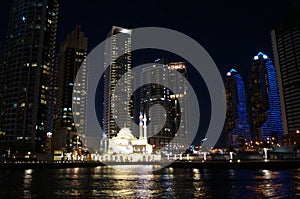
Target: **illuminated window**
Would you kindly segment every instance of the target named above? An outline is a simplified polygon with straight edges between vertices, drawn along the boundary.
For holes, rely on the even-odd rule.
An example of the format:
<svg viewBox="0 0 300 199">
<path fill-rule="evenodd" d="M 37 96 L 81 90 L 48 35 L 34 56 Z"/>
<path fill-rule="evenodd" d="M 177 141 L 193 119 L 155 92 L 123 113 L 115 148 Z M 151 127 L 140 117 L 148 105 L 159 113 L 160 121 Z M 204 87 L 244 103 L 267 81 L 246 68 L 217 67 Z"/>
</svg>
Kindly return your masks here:
<svg viewBox="0 0 300 199">
<path fill-rule="evenodd" d="M 41 103 L 46 105 L 47 104 L 45 100 L 44 101 L 42 98 Z"/>
</svg>

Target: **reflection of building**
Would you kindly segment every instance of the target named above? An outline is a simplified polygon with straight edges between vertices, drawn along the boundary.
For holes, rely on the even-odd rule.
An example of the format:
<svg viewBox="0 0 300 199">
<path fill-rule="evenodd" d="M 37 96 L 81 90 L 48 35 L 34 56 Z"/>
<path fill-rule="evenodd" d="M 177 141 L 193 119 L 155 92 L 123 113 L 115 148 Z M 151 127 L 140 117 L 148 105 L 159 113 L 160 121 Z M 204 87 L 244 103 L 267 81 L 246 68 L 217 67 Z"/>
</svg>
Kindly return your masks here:
<svg viewBox="0 0 300 199">
<path fill-rule="evenodd" d="M 85 116 L 86 96 L 87 84 L 86 86 L 87 72 L 86 60 L 87 54 L 87 45 L 88 41 L 84 34 L 81 30 L 80 26 L 77 26 L 60 45 L 60 51 L 58 57 L 58 61 L 56 69 L 56 77 L 55 102 L 54 125 L 54 141 L 57 141 L 55 146 L 55 148 L 60 149 L 66 145 L 71 151 L 75 146 L 75 148 L 82 145 L 81 140 L 84 141 L 85 129 Z M 73 85 L 80 66 L 82 71 L 78 85 Z M 63 146 L 58 144 L 58 140 L 64 140 Z M 67 134 L 68 132 L 68 139 L 66 139 Z M 73 122 L 75 118 L 77 122 Z M 77 144 L 79 141 L 81 144 Z"/>
<path fill-rule="evenodd" d="M 251 97 L 252 109 L 253 129 L 254 135 L 257 140 L 261 140 L 265 141 L 269 140 L 273 137 L 277 140 L 281 138 L 283 132 L 282 128 L 282 124 L 279 98 L 275 68 L 274 68 L 272 63 L 268 56 L 260 52 L 257 56 L 254 57 L 251 75 L 250 77 Z"/>
<path fill-rule="evenodd" d="M 249 142 L 251 138 L 250 133 L 250 129 L 247 120 L 247 114 L 245 94 L 244 88 L 244 84 L 241 76 L 236 70 L 232 69 L 231 71 L 227 73 L 227 80 L 225 85 L 226 91 L 227 104 L 226 121 L 227 146 L 235 146 L 233 147 L 243 146 L 247 142 Z"/>
<path fill-rule="evenodd" d="M 183 62 L 174 62 L 166 64 L 163 58 L 159 63 L 147 68 L 143 69 L 141 77 L 141 83 L 145 84 L 145 82 L 156 82 L 144 85 L 141 90 L 141 111 L 146 113 L 150 116 L 149 133 L 148 137 L 149 143 L 155 147 L 154 150 L 164 148 L 169 151 L 182 150 L 188 148 L 186 141 L 187 141 L 187 116 L 181 114 L 186 112 L 186 90 L 187 86 L 184 80 L 187 74 L 186 64 Z M 160 105 L 165 109 L 156 109 L 154 106 L 155 111 L 149 112 L 150 108 L 156 104 Z M 166 87 L 162 85 L 169 85 L 170 89 Z M 169 143 L 172 139 L 172 144 Z"/>
<path fill-rule="evenodd" d="M 104 137 L 111 138 L 117 135 L 120 129 L 125 126 L 131 128 L 132 122 L 130 114 L 132 107 L 131 101 L 126 100 L 122 100 L 121 105 L 125 109 L 119 110 L 118 115 L 121 115 L 122 117 L 117 119 L 123 124 L 121 127 L 117 125 L 114 115 L 116 114 L 116 102 L 121 99 L 127 99 L 127 94 L 125 97 L 121 94 L 117 93 L 113 96 L 112 92 L 115 88 L 118 81 L 125 73 L 131 71 L 131 30 L 115 26 L 113 26 L 108 36 L 111 40 L 106 43 L 105 65 L 104 80 L 104 92 L 103 121 L 103 125 Z M 132 80 L 129 76 L 125 81 L 125 83 L 122 91 L 129 95 L 132 89 Z"/>
<path fill-rule="evenodd" d="M 0 100 L 1 108 L 1 133 L 0 137 L 1 147 L 6 148 L 10 148 L 10 154 L 17 154 L 14 152 L 33 154 L 47 152 L 47 132 L 52 130 L 51 117 L 49 117 L 51 110 L 51 73 L 53 66 L 58 14 L 58 0 L 38 1 L 33 1 L 25 0 L 21 1 L 15 0 L 12 3 L 4 62 L 0 70 L 1 77 L 0 78 L 0 91 L 2 96 Z"/>
<path fill-rule="evenodd" d="M 284 133 L 295 133 L 297 129 L 300 129 L 300 69 L 300 27 L 299 14 L 295 16 L 292 16 L 283 24 L 274 29 L 271 33 L 272 37 L 273 49 L 278 80 L 280 98 Z"/>
</svg>

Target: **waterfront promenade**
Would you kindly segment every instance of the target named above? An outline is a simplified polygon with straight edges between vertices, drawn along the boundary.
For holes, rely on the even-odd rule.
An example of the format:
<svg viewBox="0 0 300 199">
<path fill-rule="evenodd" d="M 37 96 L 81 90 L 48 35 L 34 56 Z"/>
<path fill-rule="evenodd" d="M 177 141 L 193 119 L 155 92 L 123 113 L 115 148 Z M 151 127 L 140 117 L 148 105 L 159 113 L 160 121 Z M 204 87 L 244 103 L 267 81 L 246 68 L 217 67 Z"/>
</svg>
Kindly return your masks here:
<svg viewBox="0 0 300 199">
<path fill-rule="evenodd" d="M 300 168 L 300 159 L 292 159 L 290 160 L 251 160 L 241 161 L 233 160 L 232 162 L 228 161 L 206 161 L 202 162 L 198 161 L 177 161 L 168 163 L 164 162 L 135 162 L 131 163 L 125 162 L 110 162 L 104 163 L 96 161 L 89 161 L 67 162 L 56 162 L 52 163 L 46 162 L 21 162 L 23 161 L 15 162 L 6 162 L 0 163 L 0 169 L 24 169 L 47 168 L 67 168 L 86 167 L 90 167 L 120 165 L 154 165 L 152 166 L 169 165 L 166 167 L 183 168 L 187 168 L 210 169 L 291 169 Z"/>
</svg>

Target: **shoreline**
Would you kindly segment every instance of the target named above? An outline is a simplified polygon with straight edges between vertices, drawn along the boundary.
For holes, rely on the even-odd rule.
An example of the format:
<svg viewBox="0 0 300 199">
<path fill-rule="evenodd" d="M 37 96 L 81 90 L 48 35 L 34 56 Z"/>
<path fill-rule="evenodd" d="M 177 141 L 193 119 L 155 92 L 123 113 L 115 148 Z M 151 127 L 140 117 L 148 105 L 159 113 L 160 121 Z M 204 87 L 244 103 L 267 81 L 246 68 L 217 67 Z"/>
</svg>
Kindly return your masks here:
<svg viewBox="0 0 300 199">
<path fill-rule="evenodd" d="M 295 169 L 300 168 L 300 160 L 270 160 L 266 161 L 258 160 L 246 160 L 238 162 L 236 161 L 231 162 L 227 161 L 207 161 L 203 162 L 195 161 L 190 162 L 182 161 L 176 161 L 169 164 L 167 163 L 162 163 L 166 167 L 179 168 L 186 168 L 209 169 Z M 126 162 L 121 162 L 107 163 L 105 164 L 101 162 L 94 162 L 80 162 L 58 163 L 44 163 L 22 162 L 16 163 L 14 162 L 0 163 L 0 169 L 48 169 L 46 168 L 53 169 L 76 168 L 82 168 L 103 166 L 124 165 L 148 165 L 159 166 L 162 164 L 159 162 L 143 162 L 145 163 L 137 162 L 130 163 Z"/>
</svg>

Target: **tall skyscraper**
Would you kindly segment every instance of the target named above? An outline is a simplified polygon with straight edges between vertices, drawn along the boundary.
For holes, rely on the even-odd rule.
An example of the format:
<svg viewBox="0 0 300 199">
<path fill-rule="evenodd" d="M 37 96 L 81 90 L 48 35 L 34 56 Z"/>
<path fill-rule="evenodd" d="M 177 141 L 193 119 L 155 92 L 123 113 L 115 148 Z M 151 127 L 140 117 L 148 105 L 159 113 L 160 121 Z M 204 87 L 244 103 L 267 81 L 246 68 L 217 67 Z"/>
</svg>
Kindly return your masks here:
<svg viewBox="0 0 300 199">
<path fill-rule="evenodd" d="M 146 68 L 142 70 L 141 80 L 142 86 L 146 82 L 157 82 L 161 84 L 152 83 L 144 85 L 141 90 L 141 112 L 147 114 L 150 118 L 150 123 L 148 127 L 148 140 L 150 144 L 154 146 L 154 150 L 160 149 L 163 147 L 169 151 L 175 151 L 178 149 L 188 148 L 187 143 L 187 139 L 188 133 L 186 109 L 187 109 L 186 99 L 187 86 L 182 78 L 187 76 L 187 70 L 185 62 L 173 62 L 167 64 L 165 60 L 161 59 L 158 63 Z M 156 109 L 153 113 L 149 112 L 150 107 L 157 104 L 161 105 L 165 109 Z M 171 89 L 162 85 L 170 85 Z M 162 127 L 162 121 L 165 121 L 164 125 Z M 172 145 L 168 143 L 172 140 Z M 171 72 L 176 70 L 178 73 Z M 180 130 L 182 133 L 176 133 Z M 186 115 L 182 115 L 183 112 Z"/>
<path fill-rule="evenodd" d="M 226 126 L 227 146 L 239 147 L 243 147 L 245 144 L 251 140 L 250 128 L 248 124 L 247 117 L 247 113 L 245 93 L 244 84 L 243 80 L 241 76 L 235 69 L 231 69 L 227 74 L 227 79 L 225 84 L 226 94 L 227 105 L 226 120 Z"/>
<path fill-rule="evenodd" d="M 85 130 L 86 116 L 85 112 L 86 106 L 86 95 L 87 87 L 86 83 L 87 79 L 87 63 L 86 63 L 88 39 L 81 30 L 81 26 L 76 26 L 75 30 L 72 31 L 60 45 L 60 51 L 58 55 L 58 59 L 55 74 L 56 74 L 55 83 L 55 99 L 54 130 L 54 140 L 57 145 L 60 140 L 62 145 L 67 144 L 67 148 L 71 150 L 75 147 L 82 147 L 83 143 L 85 140 Z M 80 66 L 82 71 L 78 85 L 73 85 Z M 67 141 L 65 136 L 67 136 L 68 142 L 63 144 L 62 140 Z M 65 146 L 57 146 L 57 148 L 63 147 Z M 73 115 L 76 116 L 75 121 Z M 65 135 L 67 131 L 68 135 Z M 79 137 L 79 140 L 76 138 Z"/>
<path fill-rule="evenodd" d="M 271 60 L 268 57 L 268 56 L 260 52 L 254 57 L 253 62 L 252 71 L 250 77 L 250 83 L 251 97 L 252 109 L 253 131 L 256 140 L 270 142 L 273 137 L 273 142 L 280 139 L 283 133 L 279 98 L 276 74 L 276 72 Z"/>
<path fill-rule="evenodd" d="M 49 147 L 47 141 L 47 132 L 52 129 L 50 116 L 51 82 L 51 72 L 53 68 L 53 64 L 55 49 L 58 12 L 58 0 L 38 0 L 34 1 L 28 0 L 13 0 L 10 13 L 9 24 L 4 62 L 1 68 L 1 120 L 1 127 L 0 144 L 2 149 L 9 150 L 11 156 L 22 157 L 26 154 L 34 155 L 37 153 L 44 153 L 48 151 Z"/>
<path fill-rule="evenodd" d="M 104 65 L 105 69 L 104 76 L 104 92 L 103 115 L 103 125 L 104 137 L 111 138 L 117 135 L 117 134 L 121 128 L 126 127 L 131 129 L 133 120 L 131 116 L 131 110 L 133 106 L 132 101 L 125 100 L 130 94 L 132 90 L 132 78 L 130 75 L 126 77 L 126 79 L 122 89 L 122 94 L 118 93 L 113 94 L 113 90 L 114 90 L 116 86 L 118 81 L 126 72 L 131 73 L 131 29 L 126 29 L 121 27 L 113 26 L 107 37 L 112 39 L 106 43 L 105 56 L 105 61 Z M 117 113 L 116 106 L 117 101 L 121 101 L 119 106 L 125 107 Z M 116 113 L 122 117 L 118 118 L 122 126 L 118 126 L 115 119 Z"/>
<path fill-rule="evenodd" d="M 287 21 L 276 28 L 271 32 L 275 65 L 277 73 L 278 79 L 279 90 L 281 107 L 283 124 L 284 134 L 291 134 L 296 133 L 297 130 L 300 129 L 300 83 L 300 19 L 299 21 L 300 14 L 290 16 Z"/>
</svg>

